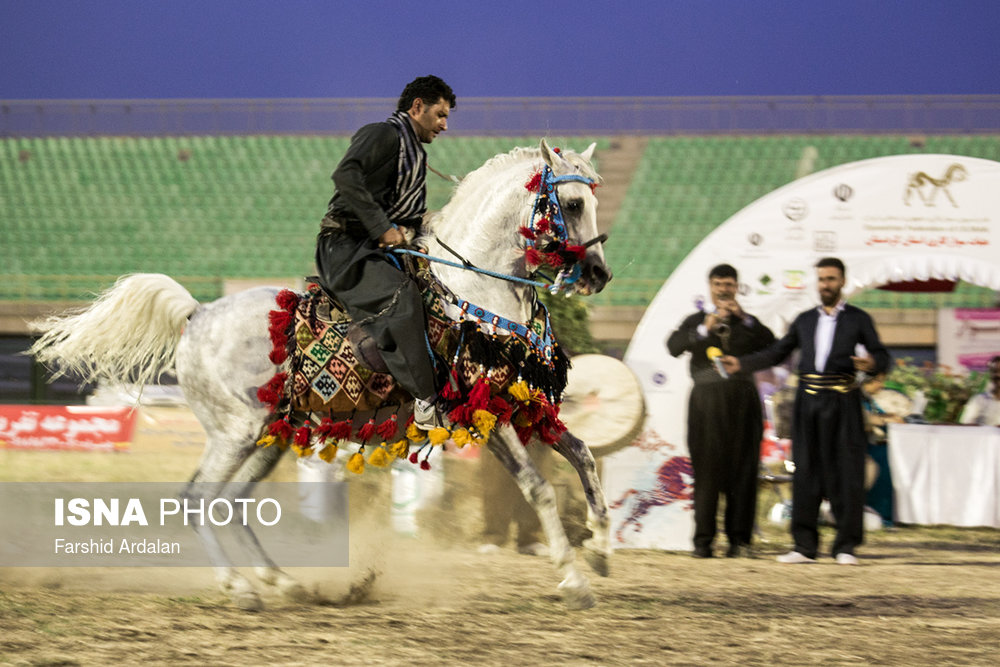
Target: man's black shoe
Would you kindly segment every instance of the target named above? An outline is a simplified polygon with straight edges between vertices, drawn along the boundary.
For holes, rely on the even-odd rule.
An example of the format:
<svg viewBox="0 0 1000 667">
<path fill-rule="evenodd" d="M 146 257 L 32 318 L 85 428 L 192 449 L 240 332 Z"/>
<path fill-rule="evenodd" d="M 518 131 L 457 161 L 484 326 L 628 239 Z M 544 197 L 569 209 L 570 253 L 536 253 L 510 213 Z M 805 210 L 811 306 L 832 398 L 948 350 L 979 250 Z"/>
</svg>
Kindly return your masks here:
<svg viewBox="0 0 1000 667">
<path fill-rule="evenodd" d="M 695 547 L 691 555 L 695 558 L 710 558 L 715 557 L 710 547 Z"/>
<path fill-rule="evenodd" d="M 739 557 L 748 558 L 753 558 L 754 556 L 751 546 L 748 544 L 731 544 L 728 549 L 726 555 L 727 558 L 735 558 Z"/>
</svg>

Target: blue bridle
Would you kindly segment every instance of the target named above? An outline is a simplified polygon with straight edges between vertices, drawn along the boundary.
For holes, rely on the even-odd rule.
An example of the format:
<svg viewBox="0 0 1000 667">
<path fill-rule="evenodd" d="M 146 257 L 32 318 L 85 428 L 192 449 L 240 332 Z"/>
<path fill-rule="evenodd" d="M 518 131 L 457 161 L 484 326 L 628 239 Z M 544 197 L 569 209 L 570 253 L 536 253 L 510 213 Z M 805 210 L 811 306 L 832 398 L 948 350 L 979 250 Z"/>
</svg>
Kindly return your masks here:
<svg viewBox="0 0 1000 667">
<path fill-rule="evenodd" d="M 592 191 L 597 182 L 591 178 L 576 174 L 556 176 L 549 165 L 544 166 L 528 226 L 533 234 L 550 233 L 558 243 L 561 248 L 565 248 L 568 236 L 561 205 L 558 199 L 556 187 L 559 183 L 578 182 L 590 186 Z M 553 286 L 557 292 L 563 285 L 571 285 L 581 277 L 582 268 L 579 262 L 574 262 L 569 268 L 559 270 Z M 537 220 L 548 219 L 550 228 L 549 232 L 539 232 Z M 603 235 L 585 243 L 582 247 L 587 247 L 602 240 Z M 535 247 L 535 239 L 528 238 L 525 247 Z"/>
</svg>

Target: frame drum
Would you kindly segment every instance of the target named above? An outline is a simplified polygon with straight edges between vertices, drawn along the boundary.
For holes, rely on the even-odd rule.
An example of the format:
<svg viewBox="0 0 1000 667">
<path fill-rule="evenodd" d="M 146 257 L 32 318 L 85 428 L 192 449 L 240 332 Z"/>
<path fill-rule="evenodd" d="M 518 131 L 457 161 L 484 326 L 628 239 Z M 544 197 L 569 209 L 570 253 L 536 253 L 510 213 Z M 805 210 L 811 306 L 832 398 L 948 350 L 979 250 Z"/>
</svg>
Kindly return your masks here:
<svg viewBox="0 0 1000 667">
<path fill-rule="evenodd" d="M 559 417 L 574 435 L 584 441 L 596 458 L 619 450 L 632 443 L 642 430 L 646 415 L 644 399 L 639 383 L 631 369 L 622 362 L 612 357 L 595 354 L 573 356 Z"/>
</svg>

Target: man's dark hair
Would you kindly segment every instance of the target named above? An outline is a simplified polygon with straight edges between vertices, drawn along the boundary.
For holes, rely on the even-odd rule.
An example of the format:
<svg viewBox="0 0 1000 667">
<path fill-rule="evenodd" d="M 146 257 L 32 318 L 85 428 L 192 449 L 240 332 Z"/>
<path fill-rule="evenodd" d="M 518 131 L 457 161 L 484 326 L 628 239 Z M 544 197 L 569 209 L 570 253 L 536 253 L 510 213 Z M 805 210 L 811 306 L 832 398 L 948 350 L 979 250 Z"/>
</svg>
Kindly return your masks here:
<svg viewBox="0 0 1000 667">
<path fill-rule="evenodd" d="M 398 111 L 408 111 L 416 99 L 420 98 L 427 105 L 433 105 L 442 99 L 448 102 L 451 108 L 456 107 L 456 98 L 451 88 L 443 80 L 436 76 L 430 75 L 419 77 L 410 82 L 404 89 L 399 99 L 397 106 Z"/>
<path fill-rule="evenodd" d="M 816 263 L 815 268 L 821 268 L 828 267 L 837 268 L 840 272 L 842 277 L 846 277 L 846 272 L 844 264 L 839 258 L 831 257 L 826 257 L 821 259 Z"/>
<path fill-rule="evenodd" d="M 737 270 L 731 265 L 723 263 L 716 266 L 711 269 L 708 276 L 709 280 L 713 278 L 732 278 L 738 282 L 738 277 Z"/>
</svg>

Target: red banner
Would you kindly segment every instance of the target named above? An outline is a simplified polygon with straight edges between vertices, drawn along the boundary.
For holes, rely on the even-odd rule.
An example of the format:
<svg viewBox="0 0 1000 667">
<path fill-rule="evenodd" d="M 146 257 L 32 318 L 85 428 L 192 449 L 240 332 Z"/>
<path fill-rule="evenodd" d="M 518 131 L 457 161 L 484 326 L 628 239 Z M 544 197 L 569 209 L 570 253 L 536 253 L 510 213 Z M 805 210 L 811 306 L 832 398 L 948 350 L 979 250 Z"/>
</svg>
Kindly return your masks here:
<svg viewBox="0 0 1000 667">
<path fill-rule="evenodd" d="M 127 450 L 132 438 L 137 412 L 129 407 L 80 406 L 0 405 L 0 448 L 23 449 L 45 449 L 99 451 L 112 451 Z"/>
</svg>

